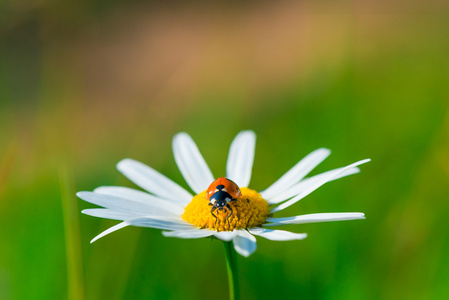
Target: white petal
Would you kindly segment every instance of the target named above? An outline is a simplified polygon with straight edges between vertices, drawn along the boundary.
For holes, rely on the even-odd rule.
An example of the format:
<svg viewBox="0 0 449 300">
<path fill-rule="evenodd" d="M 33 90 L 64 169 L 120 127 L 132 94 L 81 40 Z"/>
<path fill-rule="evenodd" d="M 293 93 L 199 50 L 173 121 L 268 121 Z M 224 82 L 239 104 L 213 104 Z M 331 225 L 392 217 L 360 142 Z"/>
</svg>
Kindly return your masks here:
<svg viewBox="0 0 449 300">
<path fill-rule="evenodd" d="M 252 234 L 264 237 L 264 238 L 275 241 L 282 241 L 297 240 L 301 240 L 306 238 L 307 237 L 307 233 L 293 233 L 288 231 L 280 230 L 273 230 L 262 228 L 253 228 L 248 231 Z"/>
<path fill-rule="evenodd" d="M 235 230 L 237 231 L 237 235 L 233 240 L 235 250 L 241 255 L 245 257 L 249 256 L 256 250 L 257 246 L 256 242 L 256 238 L 245 230 Z"/>
<path fill-rule="evenodd" d="M 109 209 L 99 208 L 95 208 L 93 209 L 86 209 L 82 211 L 82 213 L 88 215 L 96 217 L 109 219 L 120 220 L 125 220 L 135 218 L 143 216 L 142 215 L 134 213 L 129 213 L 121 212 Z"/>
<path fill-rule="evenodd" d="M 170 217 L 180 216 L 179 212 L 168 211 L 168 207 L 164 207 L 161 203 L 156 202 L 144 201 L 143 202 L 138 199 L 134 199 L 132 200 L 100 193 L 83 191 L 76 194 L 78 197 L 88 202 L 111 209 L 117 211 L 132 213 L 143 214 L 156 215 Z"/>
<path fill-rule="evenodd" d="M 237 234 L 236 230 L 232 231 L 228 231 L 214 232 L 214 236 L 219 239 L 225 241 L 231 241 Z"/>
<path fill-rule="evenodd" d="M 339 169 L 334 170 L 330 172 L 325 176 L 324 175 L 321 179 L 305 188 L 302 193 L 291 199 L 272 209 L 271 210 L 272 213 L 282 210 L 292 205 L 298 201 L 305 197 L 324 184 L 328 182 L 333 180 L 341 174 L 346 171 L 361 164 L 366 163 L 370 161 L 370 159 L 366 159 L 361 161 L 360 161 Z"/>
<path fill-rule="evenodd" d="M 95 237 L 89 242 L 92 243 L 99 239 L 99 238 L 104 237 L 104 236 L 120 229 L 125 227 L 129 225 L 128 223 L 124 222 L 122 222 L 104 231 Z"/>
<path fill-rule="evenodd" d="M 263 227 L 272 226 L 284 225 L 293 224 L 299 224 L 310 223 L 323 222 L 340 221 L 360 219 L 365 219 L 365 215 L 362 213 L 318 213 L 316 214 L 312 214 L 296 216 L 292 217 L 280 218 L 267 218 L 266 221 L 269 222 L 274 222 L 272 223 L 264 224 Z"/>
<path fill-rule="evenodd" d="M 334 169 L 311 177 L 303 180 L 283 192 L 281 192 L 276 196 L 270 199 L 267 199 L 268 204 L 272 205 L 280 203 L 290 198 L 298 195 L 304 191 L 308 187 L 314 184 L 330 174 L 330 172 L 334 172 Z M 360 169 L 356 167 L 348 169 L 347 170 L 332 178 L 329 182 L 335 180 L 354 174 L 359 173 Z"/>
<path fill-rule="evenodd" d="M 325 148 L 321 148 L 312 152 L 305 157 L 301 160 L 292 168 L 279 179 L 268 188 L 260 193 L 264 199 L 270 199 L 281 193 L 300 181 L 311 171 L 324 160 L 330 155 L 331 151 Z"/>
<path fill-rule="evenodd" d="M 175 160 L 183 176 L 188 184 L 197 195 L 207 189 L 208 187 L 214 180 L 212 173 L 206 163 L 193 140 L 188 134 L 182 132 L 175 135 L 172 143 Z"/>
<path fill-rule="evenodd" d="M 124 159 L 117 164 L 117 169 L 129 179 L 139 186 L 147 191 L 163 198 L 172 200 L 175 202 L 186 204 L 190 202 L 193 196 L 183 188 L 173 181 L 150 167 L 137 161 L 130 159 Z"/>
<path fill-rule="evenodd" d="M 126 221 L 131 225 L 141 227 L 147 227 L 160 229 L 165 230 L 188 230 L 197 228 L 190 224 L 180 219 L 179 220 L 175 219 L 160 219 L 152 217 L 141 217 L 143 218 L 132 219 Z"/>
<path fill-rule="evenodd" d="M 173 201 L 154 196 L 145 192 L 126 187 L 112 186 L 102 186 L 95 189 L 94 192 L 97 193 L 114 196 L 138 202 L 147 204 L 153 207 L 157 207 L 173 213 L 179 215 L 181 215 L 184 211 L 184 206 L 177 202 L 173 202 Z"/>
<path fill-rule="evenodd" d="M 240 132 L 234 139 L 230 147 L 227 163 L 226 171 L 227 177 L 235 182 L 238 186 L 243 187 L 248 187 L 250 182 L 253 163 L 254 160 L 256 136 L 254 132 L 249 130 Z"/>
<path fill-rule="evenodd" d="M 214 231 L 205 229 L 193 229 L 191 230 L 187 230 L 167 231 L 163 231 L 162 234 L 167 237 L 172 237 L 188 239 L 202 238 L 212 236 L 214 233 Z"/>
</svg>

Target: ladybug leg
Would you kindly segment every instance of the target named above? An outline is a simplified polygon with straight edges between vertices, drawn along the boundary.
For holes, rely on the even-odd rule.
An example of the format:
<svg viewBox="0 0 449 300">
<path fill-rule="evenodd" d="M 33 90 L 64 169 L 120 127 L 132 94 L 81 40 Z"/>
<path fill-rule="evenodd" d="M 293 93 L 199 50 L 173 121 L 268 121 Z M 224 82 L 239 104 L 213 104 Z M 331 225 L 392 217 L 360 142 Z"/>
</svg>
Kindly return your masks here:
<svg viewBox="0 0 449 300">
<path fill-rule="evenodd" d="M 212 215 L 215 219 L 215 220 L 214 226 L 216 226 L 217 221 L 217 217 L 214 213 L 214 211 L 218 208 L 215 206 L 213 206 L 210 211 Z"/>
<path fill-rule="evenodd" d="M 229 217 L 230 219 L 230 217 L 233 213 L 233 211 L 230 205 L 228 204 L 227 203 L 226 208 L 230 210 L 230 212 L 227 217 L 226 220 L 230 226 Z"/>
</svg>

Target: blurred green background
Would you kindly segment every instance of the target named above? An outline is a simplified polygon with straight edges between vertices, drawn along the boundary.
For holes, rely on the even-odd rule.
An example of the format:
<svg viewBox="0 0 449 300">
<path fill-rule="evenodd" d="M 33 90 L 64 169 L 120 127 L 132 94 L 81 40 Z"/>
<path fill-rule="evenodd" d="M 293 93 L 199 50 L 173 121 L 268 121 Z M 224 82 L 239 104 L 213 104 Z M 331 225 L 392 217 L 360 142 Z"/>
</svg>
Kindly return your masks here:
<svg viewBox="0 0 449 300">
<path fill-rule="evenodd" d="M 171 137 L 184 130 L 194 138 L 216 177 L 224 175 L 229 143 L 241 129 L 253 129 L 258 137 L 251 187 L 261 191 L 270 185 L 301 158 L 318 147 L 329 147 L 334 153 L 315 170 L 314 174 L 367 158 L 373 161 L 361 167 L 362 173 L 328 184 L 277 216 L 324 212 L 365 212 L 367 220 L 290 226 L 289 230 L 310 234 L 304 241 L 274 242 L 258 238 L 258 250 L 248 258 L 238 257 L 242 299 L 298 298 L 303 299 L 440 299 L 449 298 L 449 197 L 449 3 L 445 1 L 408 2 L 366 1 L 229 1 L 172 1 L 165 3 L 138 1 L 11 1 L 0 1 L 0 299 L 227 299 L 227 281 L 222 242 L 207 239 L 191 240 L 164 238 L 159 230 L 128 227 L 89 245 L 90 238 L 118 222 L 81 215 L 79 210 L 94 206 L 77 199 L 74 192 L 104 185 L 134 186 L 115 169 L 116 162 L 128 156 L 150 165 L 186 187 L 171 153 Z"/>
</svg>

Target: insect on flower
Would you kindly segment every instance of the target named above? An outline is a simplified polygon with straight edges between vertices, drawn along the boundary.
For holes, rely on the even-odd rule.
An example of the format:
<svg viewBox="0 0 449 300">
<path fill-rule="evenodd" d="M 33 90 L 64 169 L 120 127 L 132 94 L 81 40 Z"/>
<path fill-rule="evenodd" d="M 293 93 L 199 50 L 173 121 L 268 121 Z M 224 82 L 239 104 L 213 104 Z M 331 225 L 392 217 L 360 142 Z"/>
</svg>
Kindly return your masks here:
<svg viewBox="0 0 449 300">
<path fill-rule="evenodd" d="M 256 236 L 276 241 L 300 240 L 306 238 L 307 234 L 270 228 L 286 225 L 364 219 L 364 213 L 316 213 L 285 217 L 275 217 L 276 213 L 290 207 L 328 182 L 360 172 L 359 165 L 367 163 L 369 159 L 361 160 L 346 166 L 308 177 L 309 173 L 330 155 L 330 150 L 321 147 L 307 155 L 271 185 L 262 191 L 257 191 L 249 187 L 254 159 L 256 136 L 254 132 L 247 130 L 239 133 L 231 143 L 226 168 L 226 177 L 215 178 L 192 138 L 187 133 L 177 133 L 173 139 L 173 150 L 176 163 L 192 193 L 151 167 L 132 159 L 124 159 L 117 164 L 118 170 L 146 192 L 129 187 L 101 186 L 92 191 L 83 191 L 76 194 L 83 200 L 102 207 L 82 210 L 84 214 L 108 219 L 123 221 L 97 235 L 91 242 L 122 228 L 129 226 L 149 227 L 163 230 L 163 236 L 189 239 L 209 237 L 214 237 L 227 242 L 232 241 L 236 251 L 243 256 L 250 256 L 257 249 Z"/>
<path fill-rule="evenodd" d="M 237 201 L 237 197 L 241 197 L 241 192 L 237 184 L 230 180 L 224 177 L 220 177 L 211 184 L 207 190 L 206 194 L 206 198 L 209 202 L 208 206 L 212 206 L 210 211 L 212 215 L 215 219 L 215 226 L 218 219 L 214 211 L 218 210 L 220 212 L 226 208 L 230 211 L 226 218 L 226 221 L 229 222 L 229 217 L 232 215 L 233 211 L 229 203 L 233 201 Z"/>
</svg>

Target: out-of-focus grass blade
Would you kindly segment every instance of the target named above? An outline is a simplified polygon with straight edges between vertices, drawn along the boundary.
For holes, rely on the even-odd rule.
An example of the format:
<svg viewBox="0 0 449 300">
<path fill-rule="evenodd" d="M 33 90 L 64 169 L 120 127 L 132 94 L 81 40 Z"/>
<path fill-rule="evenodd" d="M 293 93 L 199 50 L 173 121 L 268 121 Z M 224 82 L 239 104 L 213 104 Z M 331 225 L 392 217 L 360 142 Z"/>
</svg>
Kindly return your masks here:
<svg viewBox="0 0 449 300">
<path fill-rule="evenodd" d="M 68 299 L 73 300 L 79 300 L 85 298 L 84 284 L 83 267 L 81 247 L 80 236 L 80 230 L 78 214 L 79 214 L 77 203 L 75 196 L 73 180 L 66 166 L 61 166 L 60 171 L 59 178 L 60 176 L 61 195 L 65 234 L 67 265 L 68 287 Z"/>
</svg>

